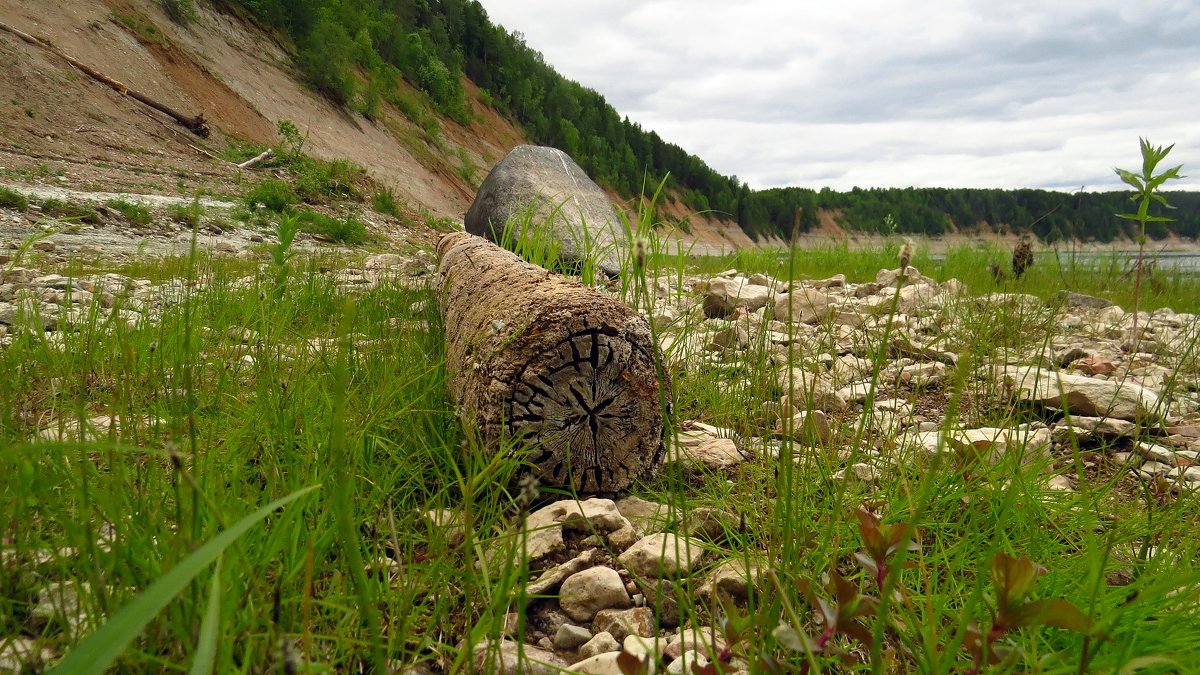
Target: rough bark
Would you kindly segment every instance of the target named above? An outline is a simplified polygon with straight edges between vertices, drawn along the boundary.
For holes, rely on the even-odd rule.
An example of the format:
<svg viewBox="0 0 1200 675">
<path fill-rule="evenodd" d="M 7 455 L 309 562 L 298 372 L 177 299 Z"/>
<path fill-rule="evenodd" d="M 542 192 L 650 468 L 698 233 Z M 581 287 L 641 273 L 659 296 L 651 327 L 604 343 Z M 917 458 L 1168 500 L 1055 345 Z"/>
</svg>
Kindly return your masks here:
<svg viewBox="0 0 1200 675">
<path fill-rule="evenodd" d="M 543 483 L 591 493 L 611 493 L 627 489 L 635 479 L 651 473 L 663 459 L 663 391 L 670 383 L 659 381 L 655 347 L 647 321 L 629 307 L 582 284 L 527 263 L 490 242 L 466 233 L 449 233 L 439 241 L 441 288 L 440 304 L 445 323 L 448 390 L 468 428 L 477 431 L 486 448 L 494 452 L 512 442 L 514 447 L 527 449 L 529 460 Z"/>
</svg>

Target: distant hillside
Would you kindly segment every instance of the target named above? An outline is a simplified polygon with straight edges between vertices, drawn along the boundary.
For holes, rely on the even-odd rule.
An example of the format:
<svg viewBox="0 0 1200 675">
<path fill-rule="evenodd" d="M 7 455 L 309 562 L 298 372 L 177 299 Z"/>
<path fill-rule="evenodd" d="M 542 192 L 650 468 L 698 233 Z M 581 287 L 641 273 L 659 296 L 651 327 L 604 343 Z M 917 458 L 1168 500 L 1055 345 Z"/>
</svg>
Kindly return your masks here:
<svg viewBox="0 0 1200 675">
<path fill-rule="evenodd" d="M 305 135 L 305 151 L 327 159 L 349 159 L 415 208 L 460 219 L 489 166 L 518 142 L 549 144 L 568 152 L 619 201 L 631 206 L 666 177 L 668 188 L 659 212 L 667 221 L 683 223 L 676 234 L 708 252 L 788 237 L 793 231 L 816 232 L 823 216 L 847 232 L 954 233 L 976 230 L 1030 232 L 1044 239 L 1068 237 L 1106 241 L 1128 235 L 1128 226 L 1112 215 L 1129 207 L 1122 193 L 1069 195 L 1035 190 L 857 189 L 849 192 L 795 188 L 755 190 L 619 114 L 600 94 L 558 74 L 519 34 L 492 24 L 482 4 L 473 0 L 52 0 L 37 3 L 0 0 L 0 16 L 90 62 L 103 72 L 191 114 L 202 112 L 218 133 L 205 143 L 145 124 L 145 114 L 96 83 L 80 79 L 70 67 L 7 34 L 0 34 L 0 55 L 15 67 L 0 70 L 0 81 L 15 112 L 0 119 L 0 158 L 10 176 L 42 179 L 59 165 L 80 167 L 78 174 L 99 186 L 163 190 L 204 190 L 225 171 L 197 151 L 233 158 L 244 147 L 275 143 L 275 123 L 292 119 Z M 1200 232 L 1200 195 L 1177 194 L 1175 222 L 1155 226 L 1149 235 L 1194 237 Z M 176 177 L 168 181 L 144 180 L 147 167 Z"/>
<path fill-rule="evenodd" d="M 380 102 L 393 96 L 395 80 L 405 79 L 423 91 L 441 113 L 461 122 L 469 121 L 460 75 L 478 85 L 482 100 L 514 119 L 534 142 L 555 146 L 571 154 L 595 179 L 629 199 L 668 176 L 683 203 L 693 211 L 724 214 L 755 238 L 787 237 L 797 224 L 803 232 L 817 226 L 819 209 L 839 211 L 841 226 L 851 231 L 920 233 L 938 235 L 984 224 L 990 228 L 1031 233 L 1045 240 L 1073 238 L 1107 241 L 1128 235 L 1128 227 L 1113 214 L 1127 209 L 1123 193 L 1085 193 L 1074 195 L 1035 190 L 933 189 L 855 189 L 849 192 L 795 188 L 756 191 L 735 177 L 720 175 L 700 159 L 619 114 L 602 95 L 558 74 L 542 55 L 525 44 L 519 31 L 509 32 L 491 23 L 483 6 L 475 0 L 407 1 L 381 0 L 221 0 L 241 6 L 292 37 L 299 49 L 298 61 L 311 84 L 335 100 L 370 115 Z M 1200 194 L 1178 194 L 1177 222 L 1157 225 L 1150 235 L 1196 237 L 1200 230 Z M 355 72 L 367 73 L 362 85 Z M 185 3 L 189 0 L 163 0 L 169 3 Z"/>
</svg>

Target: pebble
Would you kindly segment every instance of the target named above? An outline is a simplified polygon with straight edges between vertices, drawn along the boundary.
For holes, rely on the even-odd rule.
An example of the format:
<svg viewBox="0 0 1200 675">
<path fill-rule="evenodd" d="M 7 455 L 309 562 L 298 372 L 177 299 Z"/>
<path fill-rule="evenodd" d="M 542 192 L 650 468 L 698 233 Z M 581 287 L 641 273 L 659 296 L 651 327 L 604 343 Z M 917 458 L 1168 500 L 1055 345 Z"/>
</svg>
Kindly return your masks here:
<svg viewBox="0 0 1200 675">
<path fill-rule="evenodd" d="M 598 632 L 579 648 L 579 655 L 586 659 L 604 653 L 613 652 L 619 650 L 621 646 L 611 633 L 604 631 Z"/>
</svg>

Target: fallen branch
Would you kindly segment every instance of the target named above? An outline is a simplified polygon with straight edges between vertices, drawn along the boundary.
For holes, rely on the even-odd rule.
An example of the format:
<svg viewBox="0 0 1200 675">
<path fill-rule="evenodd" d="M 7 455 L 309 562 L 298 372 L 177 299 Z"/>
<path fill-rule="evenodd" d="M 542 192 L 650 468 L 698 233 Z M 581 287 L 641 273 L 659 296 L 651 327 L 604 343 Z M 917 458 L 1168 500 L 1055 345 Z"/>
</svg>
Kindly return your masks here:
<svg viewBox="0 0 1200 675">
<path fill-rule="evenodd" d="M 28 34 L 0 21 L 0 29 L 11 33 L 28 43 L 48 50 L 65 60 L 73 66 L 93 79 L 106 85 L 123 95 L 128 96 L 171 117 L 181 125 L 187 128 L 199 137 L 209 137 L 210 131 L 202 113 L 192 118 L 180 113 L 140 92 L 129 88 L 124 84 L 101 73 L 63 52 L 45 41 Z"/>
<path fill-rule="evenodd" d="M 469 431 L 477 432 L 487 452 L 526 449 L 528 461 L 544 484 L 594 493 L 617 493 L 654 471 L 663 458 L 663 391 L 670 383 L 660 382 L 655 360 L 659 355 L 646 319 L 623 304 L 587 286 L 528 263 L 480 237 L 457 231 L 443 236 L 439 242 L 442 309 L 446 334 L 447 389 Z"/>
<path fill-rule="evenodd" d="M 272 149 L 268 148 L 258 155 L 243 162 L 236 165 L 240 169 L 244 169 L 251 168 L 272 157 L 273 153 Z"/>
</svg>

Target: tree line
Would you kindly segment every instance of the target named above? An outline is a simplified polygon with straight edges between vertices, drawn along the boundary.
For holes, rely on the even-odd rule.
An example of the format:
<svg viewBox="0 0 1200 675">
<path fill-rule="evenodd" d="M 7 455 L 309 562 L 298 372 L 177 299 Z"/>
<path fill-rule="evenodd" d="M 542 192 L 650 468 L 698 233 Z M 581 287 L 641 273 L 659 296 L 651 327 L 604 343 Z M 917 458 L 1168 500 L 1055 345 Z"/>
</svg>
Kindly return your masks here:
<svg viewBox="0 0 1200 675">
<path fill-rule="evenodd" d="M 735 176 L 723 176 L 697 157 L 618 113 L 600 94 L 558 74 L 519 34 L 492 23 L 477 0 L 219 0 L 230 6 L 244 8 L 263 22 L 289 36 L 296 46 L 298 65 L 310 85 L 332 100 L 372 117 L 387 100 L 433 135 L 440 124 L 427 107 L 467 125 L 473 120 L 462 82 L 465 75 L 480 88 L 482 101 L 514 119 L 535 143 L 554 146 L 570 154 L 594 179 L 630 199 L 666 178 L 688 207 L 734 219 L 750 236 L 789 236 L 793 229 L 810 230 L 818 224 L 818 209 L 836 210 L 844 227 L 875 232 L 889 230 L 934 235 L 983 222 L 1029 232 L 1047 240 L 1070 237 L 1108 241 L 1127 233 L 1128 226 L 1113 214 L 1128 210 L 1125 193 L 1080 193 L 1075 195 L 1039 190 L 944 189 L 936 188 L 821 190 L 790 188 L 754 190 Z M 1200 234 L 1200 194 L 1177 193 L 1176 222 L 1155 225 L 1149 236 L 1165 236 L 1170 232 L 1192 237 Z M 401 78 L 418 88 L 425 100 L 413 101 L 401 94 L 396 85 Z"/>
</svg>

